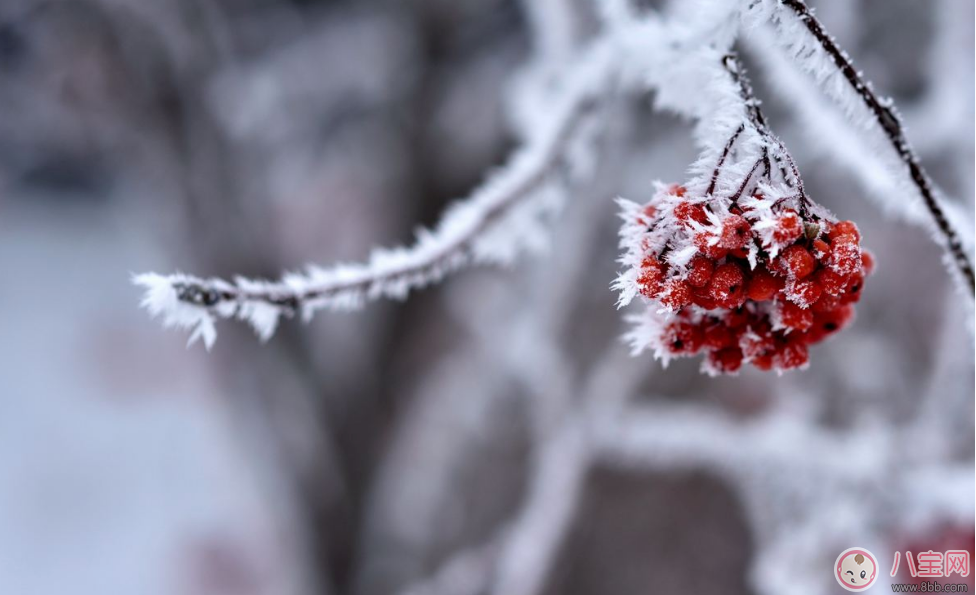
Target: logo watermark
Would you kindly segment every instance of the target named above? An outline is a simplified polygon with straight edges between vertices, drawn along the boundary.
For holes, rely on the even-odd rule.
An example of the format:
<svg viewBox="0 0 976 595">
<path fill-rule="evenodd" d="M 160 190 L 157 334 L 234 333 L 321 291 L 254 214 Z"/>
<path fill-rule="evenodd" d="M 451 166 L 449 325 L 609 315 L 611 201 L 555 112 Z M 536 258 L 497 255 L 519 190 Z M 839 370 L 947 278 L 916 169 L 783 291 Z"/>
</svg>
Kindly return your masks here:
<svg viewBox="0 0 976 595">
<path fill-rule="evenodd" d="M 924 578 L 949 577 L 954 574 L 964 578 L 970 575 L 970 552 L 965 550 L 950 550 L 943 552 L 928 550 L 913 556 L 911 551 L 905 551 L 905 565 L 912 579 Z M 854 592 L 867 590 L 876 582 L 878 575 L 878 563 L 876 558 L 870 551 L 860 547 L 853 547 L 845 550 L 837 557 L 834 569 L 835 578 L 844 589 Z M 966 584 L 944 584 L 933 581 L 923 581 L 910 584 L 891 584 L 892 592 L 969 592 Z M 890 574 L 892 578 L 896 577 L 902 562 L 902 553 L 896 551 Z"/>
<path fill-rule="evenodd" d="M 854 547 L 843 551 L 837 558 L 835 565 L 835 577 L 840 585 L 848 591 L 856 592 L 865 590 L 875 583 L 877 576 L 878 561 L 873 554 L 864 548 Z"/>
</svg>

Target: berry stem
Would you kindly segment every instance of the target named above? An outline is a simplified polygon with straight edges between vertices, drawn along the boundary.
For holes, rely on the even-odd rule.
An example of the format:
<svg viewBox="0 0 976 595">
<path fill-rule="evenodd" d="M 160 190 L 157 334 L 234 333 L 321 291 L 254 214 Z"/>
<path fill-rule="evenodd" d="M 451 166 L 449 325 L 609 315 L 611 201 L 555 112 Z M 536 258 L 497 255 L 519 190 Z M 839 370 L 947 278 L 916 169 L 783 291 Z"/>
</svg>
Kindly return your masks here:
<svg viewBox="0 0 976 595">
<path fill-rule="evenodd" d="M 768 145 L 773 145 L 775 149 L 773 156 L 780 170 L 780 174 L 787 185 L 796 188 L 802 201 L 801 210 L 805 213 L 810 203 L 806 195 L 797 165 L 785 145 L 769 128 L 760 107 L 760 103 L 755 97 L 750 83 L 736 54 L 728 53 L 722 57 L 722 64 L 739 88 L 740 95 L 746 108 L 749 120 L 755 130 L 767 143 L 763 150 L 763 159 L 768 162 Z M 743 191 L 753 172 L 749 173 L 742 187 L 736 195 L 736 200 Z M 784 158 L 789 168 L 783 165 Z"/>
<path fill-rule="evenodd" d="M 763 162 L 763 158 L 761 156 L 753 165 L 748 174 L 744 178 L 741 184 L 735 193 L 729 198 L 734 205 L 742 195 L 755 172 Z"/>
<path fill-rule="evenodd" d="M 744 124 L 741 124 L 727 142 L 713 172 L 710 182 L 705 194 L 709 196 L 713 194 L 720 174 L 720 171 L 730 152 L 735 142 L 744 130 Z"/>
</svg>

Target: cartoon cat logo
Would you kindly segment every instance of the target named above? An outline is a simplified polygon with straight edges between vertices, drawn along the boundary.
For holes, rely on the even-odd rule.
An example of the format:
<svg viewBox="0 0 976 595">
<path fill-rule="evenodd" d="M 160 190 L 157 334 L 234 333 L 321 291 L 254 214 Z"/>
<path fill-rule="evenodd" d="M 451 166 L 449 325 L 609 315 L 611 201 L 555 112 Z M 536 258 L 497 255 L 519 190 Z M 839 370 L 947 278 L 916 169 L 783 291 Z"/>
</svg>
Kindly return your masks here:
<svg viewBox="0 0 976 595">
<path fill-rule="evenodd" d="M 877 577 L 877 562 L 875 557 L 864 548 L 854 547 L 843 551 L 838 557 L 835 563 L 835 576 L 839 584 L 846 590 L 856 592 L 868 589 L 875 581 Z"/>
</svg>

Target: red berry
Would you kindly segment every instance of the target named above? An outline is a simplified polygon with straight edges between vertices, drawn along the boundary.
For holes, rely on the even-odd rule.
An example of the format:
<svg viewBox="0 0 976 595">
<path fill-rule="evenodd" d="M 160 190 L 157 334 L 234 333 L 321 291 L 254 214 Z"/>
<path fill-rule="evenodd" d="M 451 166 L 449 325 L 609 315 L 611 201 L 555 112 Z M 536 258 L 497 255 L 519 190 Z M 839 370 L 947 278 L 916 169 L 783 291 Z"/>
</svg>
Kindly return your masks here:
<svg viewBox="0 0 976 595">
<path fill-rule="evenodd" d="M 861 295 L 861 291 L 863 288 L 864 276 L 861 272 L 857 272 L 850 277 L 850 278 L 841 297 L 841 301 L 843 304 L 854 303 L 860 300 Z"/>
<path fill-rule="evenodd" d="M 725 324 L 731 329 L 742 329 L 750 322 L 751 314 L 745 309 L 740 307 L 738 308 L 732 309 L 726 313 L 724 320 Z"/>
<path fill-rule="evenodd" d="M 751 325 L 749 330 L 744 334 L 741 341 L 741 345 L 745 355 L 751 360 L 763 355 L 770 354 L 776 349 L 776 341 L 770 326 L 766 323 Z"/>
<path fill-rule="evenodd" d="M 807 347 L 801 338 L 797 337 L 796 339 L 788 339 L 786 343 L 781 346 L 774 357 L 774 365 L 781 370 L 786 370 L 799 368 L 807 364 L 809 360 L 809 355 Z"/>
<path fill-rule="evenodd" d="M 822 268 L 816 272 L 815 277 L 816 281 L 820 284 L 825 293 L 832 296 L 839 296 L 844 290 L 848 281 L 848 277 L 841 275 L 829 268 Z"/>
<path fill-rule="evenodd" d="M 762 371 L 767 371 L 771 370 L 773 366 L 775 353 L 765 353 L 755 357 L 750 360 L 753 366 Z"/>
<path fill-rule="evenodd" d="M 653 219 L 657 214 L 658 211 L 655 205 L 648 204 L 644 208 L 642 212 L 643 216 L 648 220 Z"/>
<path fill-rule="evenodd" d="M 801 280 L 792 280 L 786 284 L 785 293 L 790 301 L 804 308 L 806 308 L 817 302 L 821 296 L 823 289 L 820 284 L 811 279 L 805 279 Z"/>
<path fill-rule="evenodd" d="M 660 293 L 663 288 L 663 282 L 665 274 L 665 266 L 652 256 L 644 257 L 641 266 L 640 273 L 637 279 L 638 288 L 641 295 L 649 299 L 653 299 Z"/>
<path fill-rule="evenodd" d="M 692 299 L 691 287 L 683 280 L 677 279 L 671 279 L 666 282 L 659 296 L 661 304 L 672 311 L 678 311 L 691 303 Z"/>
<path fill-rule="evenodd" d="M 812 344 L 822 340 L 844 328 L 853 318 L 854 310 L 853 305 L 845 305 L 830 311 L 815 314 L 814 323 L 812 327 L 806 332 L 806 339 L 807 343 Z"/>
<path fill-rule="evenodd" d="M 862 258 L 860 247 L 855 236 L 848 234 L 843 234 L 833 238 L 829 260 L 830 267 L 838 273 L 842 275 L 849 275 L 857 271 L 861 268 Z"/>
<path fill-rule="evenodd" d="M 712 310 L 718 307 L 709 290 L 708 286 L 701 288 L 692 288 L 692 300 L 694 304 L 705 310 Z"/>
<path fill-rule="evenodd" d="M 835 223 L 828 233 L 829 239 L 833 242 L 838 237 L 842 235 L 852 235 L 858 244 L 860 241 L 860 233 L 855 223 L 851 221 L 847 220 Z"/>
<path fill-rule="evenodd" d="M 684 197 L 686 193 L 686 189 L 684 186 L 677 184 L 671 184 L 668 189 L 668 194 L 680 197 Z"/>
<path fill-rule="evenodd" d="M 709 281 L 712 275 L 714 268 L 714 262 L 703 256 L 697 255 L 693 257 L 688 266 L 689 271 L 687 278 L 687 282 L 693 287 L 699 288 L 705 286 Z"/>
<path fill-rule="evenodd" d="M 720 307 L 729 308 L 737 308 L 745 301 L 745 281 L 743 273 L 739 266 L 733 263 L 726 263 L 716 268 L 708 286 L 711 295 Z"/>
<path fill-rule="evenodd" d="M 820 298 L 811 308 L 815 313 L 828 312 L 833 310 L 841 306 L 841 301 L 840 297 L 831 295 L 825 292 Z"/>
<path fill-rule="evenodd" d="M 780 267 L 785 270 L 787 274 L 796 279 L 802 279 L 813 273 L 816 267 L 816 261 L 810 253 L 802 246 L 795 244 L 784 249 L 779 258 Z"/>
<path fill-rule="evenodd" d="M 749 251 L 749 245 L 728 251 L 728 256 L 744 260 L 748 259 Z"/>
<path fill-rule="evenodd" d="M 828 257 L 830 253 L 830 245 L 823 240 L 818 238 L 812 242 L 812 248 L 813 254 L 816 259 L 821 261 Z"/>
<path fill-rule="evenodd" d="M 865 276 L 871 275 L 873 273 L 875 266 L 875 260 L 872 254 L 866 250 L 862 250 L 861 256 L 862 260 L 862 271 Z"/>
<path fill-rule="evenodd" d="M 736 341 L 736 335 L 732 330 L 720 321 L 716 321 L 705 325 L 703 342 L 705 347 L 711 350 L 716 350 L 728 347 L 734 346 Z"/>
<path fill-rule="evenodd" d="M 705 256 L 713 260 L 718 260 L 725 257 L 728 253 L 727 249 L 723 248 L 716 243 L 711 242 L 716 239 L 716 236 L 706 232 L 701 232 L 695 236 L 694 243 Z"/>
<path fill-rule="evenodd" d="M 731 215 L 723 220 L 721 234 L 718 245 L 729 250 L 734 250 L 742 248 L 751 240 L 751 227 L 748 221 L 743 217 L 739 215 Z"/>
<path fill-rule="evenodd" d="M 707 358 L 708 364 L 708 368 L 717 373 L 722 373 L 731 374 L 737 372 L 741 367 L 743 359 L 743 352 L 737 347 L 731 347 L 709 352 Z"/>
<path fill-rule="evenodd" d="M 811 310 L 802 308 L 794 303 L 787 301 L 779 303 L 778 314 L 780 325 L 789 329 L 802 332 L 810 328 L 813 324 L 814 316 Z"/>
<path fill-rule="evenodd" d="M 800 238 L 803 233 L 803 226 L 801 221 L 796 212 L 792 210 L 786 210 L 777 220 L 772 236 L 775 243 L 782 245 L 789 244 Z"/>
<path fill-rule="evenodd" d="M 704 225 L 708 223 L 708 219 L 704 205 L 700 203 L 682 202 L 675 206 L 673 212 L 675 217 L 678 221 L 687 225 L 690 221 L 694 221 Z"/>
<path fill-rule="evenodd" d="M 774 277 L 766 268 L 762 267 L 754 270 L 748 283 L 747 290 L 747 297 L 752 300 L 758 302 L 766 301 L 772 299 L 783 287 L 783 282 L 781 278 Z"/>
<path fill-rule="evenodd" d="M 680 321 L 672 323 L 666 327 L 662 335 L 662 343 L 670 353 L 678 355 L 693 355 L 701 348 L 703 336 L 701 330 L 697 325 L 687 322 Z"/>
</svg>

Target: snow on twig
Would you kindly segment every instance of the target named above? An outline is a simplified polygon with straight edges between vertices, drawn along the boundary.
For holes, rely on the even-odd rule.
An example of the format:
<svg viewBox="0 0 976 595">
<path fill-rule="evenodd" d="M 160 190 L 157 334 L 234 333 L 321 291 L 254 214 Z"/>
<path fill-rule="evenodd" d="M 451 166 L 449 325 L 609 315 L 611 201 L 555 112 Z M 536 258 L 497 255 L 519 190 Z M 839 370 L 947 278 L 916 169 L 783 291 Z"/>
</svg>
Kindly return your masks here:
<svg viewBox="0 0 976 595">
<path fill-rule="evenodd" d="M 161 316 L 164 326 L 191 329 L 190 344 L 200 337 L 208 348 L 216 341 L 215 319 L 235 317 L 249 322 L 263 340 L 272 336 L 280 317 L 300 313 L 306 321 L 320 308 L 352 309 L 379 297 L 402 299 L 412 290 L 421 288 L 471 263 L 510 263 L 519 251 L 538 249 L 545 238 L 543 223 L 561 205 L 561 193 L 552 189 L 551 179 L 566 159 L 572 141 L 595 104 L 599 93 L 606 90 L 610 53 L 608 45 L 595 42 L 567 74 L 562 84 L 565 90 L 531 130 L 524 146 L 497 172 L 467 198 L 450 207 L 433 230 L 420 230 L 414 246 L 375 251 L 366 264 L 337 265 L 331 268 L 310 267 L 303 273 L 286 274 L 279 282 L 236 278 L 232 283 L 218 278 L 204 279 L 184 274 L 162 275 L 151 273 L 136 275 L 133 282 L 147 288 L 142 304 L 154 316 Z"/>
</svg>

